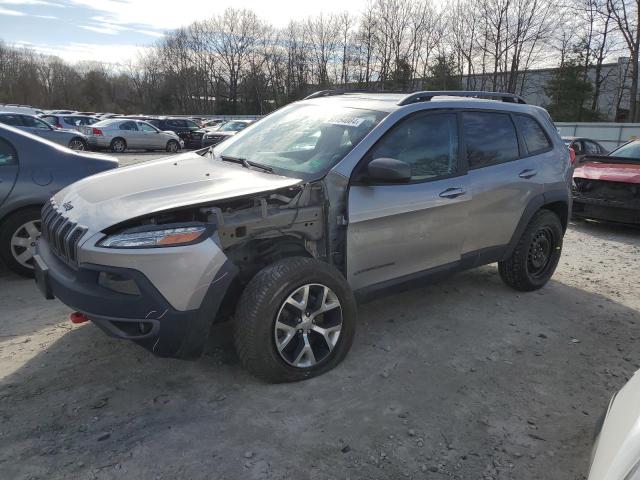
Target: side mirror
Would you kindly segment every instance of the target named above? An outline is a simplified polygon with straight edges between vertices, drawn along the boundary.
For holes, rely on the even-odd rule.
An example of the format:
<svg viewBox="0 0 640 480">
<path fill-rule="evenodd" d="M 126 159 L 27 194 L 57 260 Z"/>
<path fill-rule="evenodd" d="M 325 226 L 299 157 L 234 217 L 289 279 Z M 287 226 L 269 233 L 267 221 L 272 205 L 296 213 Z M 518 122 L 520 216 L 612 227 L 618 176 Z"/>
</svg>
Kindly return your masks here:
<svg viewBox="0 0 640 480">
<path fill-rule="evenodd" d="M 408 182 L 411 178 L 411 169 L 410 165 L 403 161 L 391 158 L 377 158 L 368 163 L 367 169 L 367 178 L 374 180 L 390 182 Z"/>
</svg>

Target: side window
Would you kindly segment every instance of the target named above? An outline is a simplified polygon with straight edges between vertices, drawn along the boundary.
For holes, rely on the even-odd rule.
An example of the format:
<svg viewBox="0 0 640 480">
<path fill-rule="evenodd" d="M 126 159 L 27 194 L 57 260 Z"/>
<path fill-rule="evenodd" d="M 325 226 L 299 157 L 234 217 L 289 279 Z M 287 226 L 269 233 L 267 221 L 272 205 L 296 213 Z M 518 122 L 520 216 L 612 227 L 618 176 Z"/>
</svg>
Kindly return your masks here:
<svg viewBox="0 0 640 480">
<path fill-rule="evenodd" d="M 458 131 L 456 113 L 437 113 L 421 112 L 402 121 L 383 137 L 373 148 L 370 154 L 371 159 L 387 157 L 403 161 L 411 166 L 412 181 L 420 181 L 453 174 L 458 171 Z"/>
<path fill-rule="evenodd" d="M 122 123 L 119 128 L 120 130 L 124 130 L 137 131 L 137 126 L 136 128 L 135 122 L 131 121 L 127 121 Z"/>
<path fill-rule="evenodd" d="M 17 155 L 15 150 L 12 145 L 8 142 L 1 138 L 0 139 L 0 167 L 4 166 L 17 164 Z"/>
<path fill-rule="evenodd" d="M 488 112 L 463 112 L 463 125 L 469 168 L 473 169 L 514 160 L 519 157 L 519 150 L 515 127 L 508 114 Z"/>
<path fill-rule="evenodd" d="M 34 128 L 48 130 L 51 128 L 50 125 L 43 121 L 34 117 L 23 115 L 22 120 L 24 126 Z"/>
<path fill-rule="evenodd" d="M 530 117 L 523 115 L 515 115 L 515 120 L 519 130 L 524 140 L 525 145 L 529 154 L 536 154 L 551 148 L 551 143 L 544 130 L 536 120 Z"/>
<path fill-rule="evenodd" d="M 579 155 L 584 154 L 584 150 L 582 145 L 582 141 L 578 140 L 577 140 L 572 143 L 572 147 L 577 155 Z"/>
<path fill-rule="evenodd" d="M 139 130 L 147 132 L 154 132 L 154 134 L 157 130 L 147 123 L 141 122 L 138 123 Z"/>
<path fill-rule="evenodd" d="M 584 140 L 585 152 L 587 154 L 596 155 L 600 154 L 600 150 L 598 147 L 598 145 L 593 142 L 586 140 Z"/>
<path fill-rule="evenodd" d="M 188 120 L 185 121 L 187 127 L 190 128 L 194 129 L 198 129 L 200 128 L 195 122 Z"/>
<path fill-rule="evenodd" d="M 1 116 L 0 117 L 0 122 L 8 125 L 15 126 L 23 126 L 23 124 L 19 116 L 17 115 L 3 115 Z"/>
<path fill-rule="evenodd" d="M 57 123 L 57 118 L 54 116 L 46 116 L 42 118 L 44 120 L 51 125 L 56 125 Z"/>
</svg>

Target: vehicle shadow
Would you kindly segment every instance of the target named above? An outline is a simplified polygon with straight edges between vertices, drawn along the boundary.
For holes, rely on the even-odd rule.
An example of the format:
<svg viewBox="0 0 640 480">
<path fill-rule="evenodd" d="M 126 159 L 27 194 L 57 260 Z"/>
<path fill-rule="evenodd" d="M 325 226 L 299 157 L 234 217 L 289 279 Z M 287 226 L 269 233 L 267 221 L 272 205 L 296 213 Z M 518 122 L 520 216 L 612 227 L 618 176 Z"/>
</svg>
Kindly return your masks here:
<svg viewBox="0 0 640 480">
<path fill-rule="evenodd" d="M 609 240 L 613 238 L 618 241 L 625 243 L 632 243 L 640 246 L 640 225 L 625 224 L 610 222 L 580 219 L 573 218 L 570 223 L 571 227 L 575 230 L 592 236 L 600 239 Z"/>
<path fill-rule="evenodd" d="M 9 342 L 0 345 L 4 377 L 1 382 L 0 470 L 5 478 L 239 478 L 424 478 L 429 475 L 451 478 L 584 478 L 588 463 L 593 425 L 611 395 L 638 366 L 637 340 L 640 312 L 606 297 L 554 281 L 539 292 L 524 294 L 511 291 L 499 281 L 495 267 L 485 267 L 430 285 L 361 305 L 356 338 L 351 353 L 342 365 L 321 377 L 295 384 L 269 385 L 257 381 L 241 368 L 229 342 L 228 325 L 216 330 L 204 358 L 196 362 L 156 358 L 133 344 L 109 338 L 90 323 L 51 336 L 35 335 L 26 345 Z M 61 321 L 60 313 L 52 309 L 50 320 Z M 30 317 L 15 320 L 31 324 Z"/>
</svg>

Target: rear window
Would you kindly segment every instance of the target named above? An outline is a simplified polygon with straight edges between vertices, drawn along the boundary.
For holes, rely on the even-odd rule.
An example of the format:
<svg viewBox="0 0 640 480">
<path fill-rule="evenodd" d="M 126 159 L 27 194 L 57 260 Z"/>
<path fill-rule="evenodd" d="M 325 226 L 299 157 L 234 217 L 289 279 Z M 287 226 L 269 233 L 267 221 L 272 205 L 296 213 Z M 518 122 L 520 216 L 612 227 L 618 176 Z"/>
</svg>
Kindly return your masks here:
<svg viewBox="0 0 640 480">
<path fill-rule="evenodd" d="M 515 127 L 509 115 L 500 113 L 486 112 L 463 112 L 463 121 L 464 135 L 468 161 L 470 170 L 517 159 L 519 155 L 518 141 Z"/>
<path fill-rule="evenodd" d="M 546 134 L 540 124 L 533 118 L 523 115 L 515 115 L 515 120 L 518 127 L 524 140 L 528 153 L 533 154 L 539 153 L 547 150 L 551 148 L 551 144 Z"/>
</svg>

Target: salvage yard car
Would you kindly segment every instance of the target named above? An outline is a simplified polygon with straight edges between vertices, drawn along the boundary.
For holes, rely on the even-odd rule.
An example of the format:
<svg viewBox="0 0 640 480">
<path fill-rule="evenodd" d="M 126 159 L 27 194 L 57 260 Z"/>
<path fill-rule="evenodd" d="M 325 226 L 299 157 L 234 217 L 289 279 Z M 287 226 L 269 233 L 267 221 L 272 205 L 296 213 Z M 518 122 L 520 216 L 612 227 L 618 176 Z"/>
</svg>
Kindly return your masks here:
<svg viewBox="0 0 640 480">
<path fill-rule="evenodd" d="M 0 256 L 6 265 L 16 273 L 27 276 L 33 276 L 33 258 L 36 240 L 40 234 L 40 212 L 42 207 L 54 193 L 70 184 L 87 176 L 118 167 L 117 159 L 103 155 L 75 152 L 10 126 L 0 125 Z"/>
<path fill-rule="evenodd" d="M 328 371 L 345 358 L 356 329 L 356 293 L 364 297 L 409 283 L 420 283 L 436 275 L 498 262 L 500 277 L 515 290 L 532 291 L 545 285 L 557 267 L 571 206 L 569 154 L 545 109 L 529 105 L 513 94 L 473 92 L 420 92 L 408 95 L 320 92 L 272 113 L 218 146 L 106 173 L 78 182 L 54 196 L 43 210 L 43 233 L 36 250 L 36 282 L 46 298 L 57 298 L 76 310 L 75 321 L 90 320 L 110 335 L 133 341 L 160 356 L 191 358 L 201 355 L 212 323 L 233 316 L 235 343 L 241 362 L 254 374 L 270 382 L 297 381 Z M 307 145 L 310 137 L 317 138 L 313 148 L 298 148 L 299 141 Z"/>
<path fill-rule="evenodd" d="M 65 129 L 55 128 L 45 121 L 35 116 L 31 115 L 2 112 L 0 110 L 0 123 L 14 127 L 67 147 L 73 150 L 83 151 L 87 149 L 87 138 L 83 133 L 70 129 Z"/>
<path fill-rule="evenodd" d="M 253 123 L 253 120 L 233 120 L 226 122 L 218 128 L 209 129 L 205 128 L 198 131 L 201 135 L 201 141 L 202 147 L 206 147 L 215 145 L 235 135 Z"/>
<path fill-rule="evenodd" d="M 636 140 L 623 145 L 606 156 L 596 155 L 587 155 L 575 170 L 573 177 L 574 216 L 584 218 L 617 222 L 640 224 L 640 141 Z"/>
<path fill-rule="evenodd" d="M 174 131 L 162 131 L 145 121 L 129 119 L 106 119 L 89 126 L 84 126 L 82 131 L 86 134 L 90 147 L 94 149 L 109 149 L 115 153 L 122 153 L 129 149 L 164 150 L 175 153 L 183 147 L 184 143 Z"/>
</svg>

